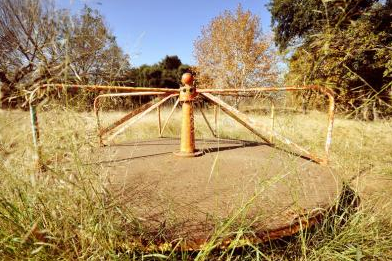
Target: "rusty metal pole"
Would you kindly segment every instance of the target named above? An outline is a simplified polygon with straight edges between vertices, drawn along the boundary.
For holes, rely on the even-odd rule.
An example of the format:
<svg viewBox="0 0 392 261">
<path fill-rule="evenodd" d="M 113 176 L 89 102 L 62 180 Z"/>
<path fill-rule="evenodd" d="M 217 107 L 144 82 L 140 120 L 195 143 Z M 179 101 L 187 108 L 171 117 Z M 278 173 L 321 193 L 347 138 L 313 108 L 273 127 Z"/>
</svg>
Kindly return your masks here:
<svg viewBox="0 0 392 261">
<path fill-rule="evenodd" d="M 39 132 L 38 119 L 37 115 L 36 106 L 30 103 L 30 112 L 32 129 L 32 133 L 33 141 L 35 152 L 34 158 L 35 168 L 40 171 L 41 171 L 45 168 L 44 167 L 42 163 L 41 154 L 42 154 L 41 149 L 40 139 Z"/>
<path fill-rule="evenodd" d="M 275 119 L 275 104 L 273 100 L 271 100 L 271 110 L 270 114 L 271 126 L 271 131 L 274 131 Z M 273 136 L 271 133 L 270 138 L 271 142 L 273 142 Z"/>
<path fill-rule="evenodd" d="M 161 106 L 157 107 L 157 111 L 158 123 L 158 134 L 161 138 L 162 129 L 161 120 L 161 111 L 160 107 Z"/>
<path fill-rule="evenodd" d="M 181 134 L 180 151 L 174 152 L 175 156 L 186 157 L 194 157 L 202 155 L 203 151 L 196 150 L 195 145 L 194 125 L 193 102 L 196 96 L 197 96 L 196 89 L 193 85 L 193 76 L 189 73 L 185 73 L 181 80 L 184 86 L 180 87 L 180 94 L 179 99 L 182 104 L 182 117 Z"/>
<path fill-rule="evenodd" d="M 218 110 L 217 105 L 214 105 L 214 131 L 217 136 L 218 134 Z"/>
</svg>

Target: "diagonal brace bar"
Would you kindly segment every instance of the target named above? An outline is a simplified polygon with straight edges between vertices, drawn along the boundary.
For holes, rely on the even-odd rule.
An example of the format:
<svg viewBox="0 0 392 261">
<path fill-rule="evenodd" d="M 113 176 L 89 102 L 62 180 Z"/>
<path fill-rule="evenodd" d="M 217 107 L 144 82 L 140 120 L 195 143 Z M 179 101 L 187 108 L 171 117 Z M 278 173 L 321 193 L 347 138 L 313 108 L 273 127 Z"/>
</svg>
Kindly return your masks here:
<svg viewBox="0 0 392 261">
<path fill-rule="evenodd" d="M 210 124 L 201 106 L 200 105 L 199 109 L 207 125 L 213 136 L 214 137 L 216 138 L 217 136 Z"/>
<path fill-rule="evenodd" d="M 311 159 L 316 162 L 322 164 L 326 163 L 326 160 L 319 158 L 315 156 L 306 149 L 300 146 L 289 139 L 285 137 L 273 130 L 269 130 L 263 126 L 257 123 L 236 109 L 232 107 L 223 101 L 208 93 L 202 93 L 201 95 L 214 104 L 218 105 L 224 112 L 236 120 L 240 123 L 259 137 L 270 144 L 272 143 L 255 129 L 257 127 L 262 128 L 263 132 L 267 133 L 270 136 L 275 138 L 281 142 L 285 144 L 293 147 L 303 154 Z"/>
<path fill-rule="evenodd" d="M 160 133 L 160 137 L 162 137 L 164 131 L 171 117 L 179 103 L 179 101 L 181 100 L 177 99 L 170 112 L 162 128 Z"/>
<path fill-rule="evenodd" d="M 171 94 L 165 97 L 161 100 L 150 106 L 148 108 L 143 111 L 142 109 L 139 114 L 135 115 L 134 115 L 125 122 L 124 126 L 108 137 L 108 141 L 112 140 L 115 137 L 123 132 L 132 125 L 138 121 L 142 118 L 147 114 L 160 106 L 165 102 L 171 98 L 174 97 L 178 96 L 178 94 Z M 118 127 L 119 125 L 115 126 Z"/>
</svg>

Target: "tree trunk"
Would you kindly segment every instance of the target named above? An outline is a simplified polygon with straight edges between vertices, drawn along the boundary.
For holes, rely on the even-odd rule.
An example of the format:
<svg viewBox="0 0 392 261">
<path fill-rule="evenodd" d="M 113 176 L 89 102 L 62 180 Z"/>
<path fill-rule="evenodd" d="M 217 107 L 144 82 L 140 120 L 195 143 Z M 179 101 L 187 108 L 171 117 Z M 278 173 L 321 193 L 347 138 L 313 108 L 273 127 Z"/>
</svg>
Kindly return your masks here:
<svg viewBox="0 0 392 261">
<path fill-rule="evenodd" d="M 0 88 L 0 107 L 1 109 L 5 109 L 8 108 L 9 104 L 8 99 L 10 95 L 10 89 L 8 85 L 9 84 L 1 83 Z"/>
<path fill-rule="evenodd" d="M 373 120 L 375 121 L 379 120 L 379 114 L 377 106 L 377 103 L 378 102 L 374 101 L 372 103 L 373 107 L 372 105 Z"/>
</svg>

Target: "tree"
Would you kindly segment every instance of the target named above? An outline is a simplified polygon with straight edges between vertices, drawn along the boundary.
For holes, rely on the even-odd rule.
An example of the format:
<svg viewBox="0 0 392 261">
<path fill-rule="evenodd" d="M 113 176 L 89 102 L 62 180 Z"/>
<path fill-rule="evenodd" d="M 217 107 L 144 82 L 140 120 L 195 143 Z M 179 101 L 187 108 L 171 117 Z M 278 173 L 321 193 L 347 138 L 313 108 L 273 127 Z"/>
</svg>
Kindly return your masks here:
<svg viewBox="0 0 392 261">
<path fill-rule="evenodd" d="M 115 37 L 112 35 L 104 21 L 104 18 L 100 15 L 98 11 L 85 6 L 80 16 L 73 16 L 73 26 L 65 39 L 66 41 L 65 47 L 69 61 L 71 75 L 75 76 L 74 81 L 83 84 L 112 84 L 116 82 L 116 79 L 120 78 L 124 75 L 125 71 L 129 69 L 129 57 L 123 53 L 122 49 L 117 45 Z"/>
<path fill-rule="evenodd" d="M 270 7 L 276 35 L 276 43 L 282 49 L 290 52 L 290 57 L 288 58 L 289 72 L 286 77 L 287 83 L 292 84 L 315 83 L 333 88 L 337 95 L 338 109 L 345 112 L 352 113 L 364 119 L 377 119 L 380 114 L 387 114 L 392 112 L 391 96 L 388 94 L 392 84 L 392 29 L 392 0 L 382 2 L 358 0 L 342 1 L 332 1 L 324 2 L 315 9 L 304 11 L 297 7 L 303 3 L 315 5 L 321 1 L 296 1 L 276 0 L 271 2 Z M 313 19 L 302 14 L 307 12 L 313 12 Z M 317 100 L 316 104 L 323 101 Z"/>
<path fill-rule="evenodd" d="M 344 1 L 298 0 L 273 0 L 269 3 L 268 7 L 271 14 L 272 25 L 275 33 L 275 42 L 279 47 L 281 51 L 301 40 L 306 40 L 306 36 L 316 34 L 325 28 L 325 25 L 333 25 L 343 29 L 348 26 L 352 20 L 356 20 L 361 13 L 372 5 L 375 0 L 350 0 Z M 342 10 L 344 10 L 344 15 L 342 15 Z"/>
<path fill-rule="evenodd" d="M 182 63 L 178 56 L 174 55 L 175 56 L 166 56 L 159 62 L 155 64 L 151 65 L 143 65 L 138 68 L 133 68 L 128 71 L 128 79 L 132 82 L 134 86 L 141 86 L 145 87 L 147 86 L 167 88 L 179 88 L 180 84 L 180 79 L 182 74 L 190 71 L 190 66 Z"/>
<path fill-rule="evenodd" d="M 275 52 L 271 48 L 271 41 L 261 33 L 260 18 L 249 11 L 244 11 L 240 4 L 235 12 L 227 11 L 212 20 L 208 25 L 202 29 L 202 33 L 195 43 L 195 55 L 197 62 L 197 79 L 200 86 L 208 86 L 218 88 L 236 88 L 240 89 L 255 86 L 275 84 L 277 79 L 276 60 Z"/>
<path fill-rule="evenodd" d="M 129 65 L 129 57 L 124 54 L 107 28 L 102 17 L 98 12 L 85 6 L 81 16 L 71 17 L 66 10 L 56 10 L 49 0 L 1 0 L 0 5 L 0 82 L 2 107 L 9 106 L 10 99 L 14 101 L 12 107 L 23 101 L 23 95 L 37 86 L 47 82 L 62 82 L 67 83 L 74 82 L 86 84 L 91 83 L 101 83 L 112 84 L 122 77 Z"/>
<path fill-rule="evenodd" d="M 4 0 L 0 2 L 0 70 L 1 92 L 1 102 L 3 107 L 12 96 L 20 96 L 23 89 L 27 89 L 34 84 L 38 84 L 43 81 L 51 78 L 60 71 L 62 65 L 58 58 L 53 56 L 57 33 L 56 29 L 59 21 L 63 18 L 60 14 L 56 14 L 52 6 L 45 2 L 45 5 L 41 5 L 41 1 L 26 0 Z"/>
<path fill-rule="evenodd" d="M 182 63 L 178 56 L 170 56 L 166 55 L 165 58 L 158 64 L 165 70 L 177 70 L 182 64 Z"/>
</svg>

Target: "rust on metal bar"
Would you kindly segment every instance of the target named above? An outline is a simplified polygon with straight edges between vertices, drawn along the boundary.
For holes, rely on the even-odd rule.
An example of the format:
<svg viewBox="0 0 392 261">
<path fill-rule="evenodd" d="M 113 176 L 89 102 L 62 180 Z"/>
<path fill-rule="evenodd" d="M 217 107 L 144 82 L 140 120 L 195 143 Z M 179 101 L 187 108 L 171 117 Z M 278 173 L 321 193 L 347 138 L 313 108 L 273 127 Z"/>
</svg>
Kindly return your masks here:
<svg viewBox="0 0 392 261">
<path fill-rule="evenodd" d="M 331 93 L 329 96 L 328 94 L 329 102 L 328 117 L 329 122 L 327 132 L 327 136 L 325 146 L 326 160 L 326 162 L 327 164 L 330 158 L 330 149 L 332 141 L 332 133 L 334 121 L 335 109 L 335 102 L 334 97 Z"/>
<path fill-rule="evenodd" d="M 272 132 L 274 130 L 275 116 L 275 104 L 273 100 L 271 100 L 271 111 L 270 116 L 271 124 L 271 128 Z M 273 142 L 273 136 L 270 137 L 271 142 Z"/>
<path fill-rule="evenodd" d="M 99 117 L 99 112 L 100 102 L 99 104 L 100 99 L 104 98 L 113 97 L 117 97 L 138 96 L 142 96 L 159 95 L 163 95 L 166 93 L 162 92 L 135 92 L 131 93 L 116 93 L 102 94 L 98 96 L 94 99 L 94 112 L 96 117 L 97 123 L 97 131 L 99 139 L 99 142 L 100 146 L 103 146 L 103 142 L 102 137 L 107 131 L 111 131 L 107 129 L 111 126 L 109 126 L 103 130 L 102 131 Z M 137 113 L 137 111 L 134 111 L 130 113 L 124 116 L 124 121 L 127 121 L 126 117 L 134 117 L 130 115 L 128 115 L 133 113 Z"/>
<path fill-rule="evenodd" d="M 171 117 L 179 103 L 180 99 L 179 101 L 179 98 L 178 98 L 175 103 L 170 112 L 162 128 L 160 135 L 161 138 L 162 136 L 162 135 Z"/>
<path fill-rule="evenodd" d="M 211 126 L 201 106 L 200 107 L 199 109 L 208 127 L 208 128 L 212 134 L 214 138 L 215 137 L 216 138 L 217 136 Z"/>
<path fill-rule="evenodd" d="M 330 154 L 330 150 L 332 141 L 332 131 L 333 129 L 335 104 L 334 93 L 331 89 L 325 87 L 314 85 L 309 85 L 307 86 L 299 86 L 275 87 L 263 87 L 243 89 L 199 89 L 198 92 L 202 94 L 208 93 L 213 94 L 217 94 L 221 95 L 225 93 L 229 94 L 232 93 L 244 93 L 267 92 L 292 91 L 307 90 L 311 90 L 318 91 L 328 96 L 329 101 L 328 112 L 328 123 L 326 139 L 325 146 L 324 151 L 325 149 L 325 158 L 322 160 L 324 164 L 328 163 Z"/>
<path fill-rule="evenodd" d="M 137 96 L 162 95 L 166 94 L 166 92 L 149 91 L 147 92 L 134 92 L 116 93 L 112 93 L 102 94 L 96 97 L 95 99 L 99 99 L 105 97 L 122 97 L 133 96 Z"/>
<path fill-rule="evenodd" d="M 203 96 L 208 100 L 214 104 L 219 106 L 221 110 L 222 110 L 231 117 L 233 118 L 246 128 L 269 144 L 271 144 L 270 143 L 269 139 L 265 137 L 255 129 L 252 125 L 253 125 L 250 121 L 247 116 L 237 110 L 218 98 L 208 93 L 202 93 Z"/>
<path fill-rule="evenodd" d="M 119 124 L 116 124 L 116 127 L 120 126 L 120 125 L 125 123 L 125 124 L 122 128 L 118 130 L 114 133 L 108 137 L 108 141 L 112 140 L 115 137 L 120 134 L 124 131 L 129 127 L 138 121 L 148 113 L 155 109 L 171 98 L 174 97 L 178 96 L 178 94 L 170 94 L 158 102 L 154 104 L 143 110 L 140 110 L 139 114 L 136 115 L 136 114 L 131 117 L 125 121 Z"/>
<path fill-rule="evenodd" d="M 53 87 L 61 89 L 63 88 L 66 89 L 83 89 L 91 91 L 115 91 L 136 92 L 158 92 L 173 93 L 177 93 L 180 91 L 177 89 L 162 88 L 142 87 L 136 87 L 116 86 L 112 86 L 90 85 L 86 85 L 64 84 L 45 84 L 41 87 L 44 88 Z"/>
<path fill-rule="evenodd" d="M 217 130 L 218 126 L 217 128 L 218 124 L 218 108 L 217 108 L 218 106 L 214 104 L 213 107 L 214 105 L 214 131 L 216 134 L 217 136 L 218 134 L 218 128 Z"/>
<path fill-rule="evenodd" d="M 261 125 L 257 123 L 236 109 L 232 107 L 218 98 L 209 93 L 202 93 L 203 96 L 213 103 L 220 106 L 223 111 L 247 128 L 252 132 L 265 141 L 271 144 L 270 140 L 266 138 L 256 130 L 256 126 L 262 128 L 263 132 L 267 133 L 268 135 L 273 137 L 287 145 L 291 146 L 295 148 L 302 154 L 303 154 L 317 163 L 324 164 L 325 160 L 317 157 L 311 153 L 306 149 L 300 146 L 289 139 L 274 131 L 269 130 Z"/>
<path fill-rule="evenodd" d="M 184 74 L 182 80 L 189 90 L 193 91 L 190 96 L 192 101 L 200 94 L 214 104 L 214 124 L 215 130 L 213 130 L 201 108 L 201 112 L 210 130 L 215 137 L 217 133 L 217 104 L 225 112 L 265 141 L 269 143 L 275 138 L 286 144 L 291 146 L 315 161 L 321 163 L 327 163 L 329 158 L 332 136 L 335 104 L 333 91 L 327 88 L 314 85 L 304 86 L 270 87 L 262 87 L 243 89 L 236 89 L 232 88 L 224 89 L 197 89 L 193 87 L 193 78 L 191 74 Z M 325 148 L 326 159 L 317 158 L 304 148 L 298 145 L 285 137 L 274 131 L 274 104 L 271 105 L 271 131 L 263 127 L 263 131 L 270 135 L 270 139 L 265 137 L 254 128 L 259 125 L 243 114 L 211 94 L 234 96 L 252 97 L 255 93 L 268 92 L 291 91 L 297 91 L 299 90 L 313 90 L 318 91 L 328 96 L 329 100 L 327 137 L 326 138 Z M 52 84 L 46 84 L 40 87 L 45 88 L 51 87 L 62 88 L 83 89 L 91 91 L 124 91 L 128 93 L 103 94 L 97 97 L 94 101 L 94 109 L 97 119 L 97 126 L 101 144 L 102 142 L 102 136 L 112 131 L 116 128 L 130 120 L 133 119 L 127 126 L 132 124 L 141 118 L 153 108 L 157 108 L 158 114 L 158 125 L 159 135 L 161 136 L 179 101 L 177 101 L 165 123 L 162 129 L 160 114 L 160 105 L 170 97 L 178 96 L 181 89 L 154 88 L 146 87 L 103 86 L 99 85 Z M 142 95 L 168 95 L 161 101 L 155 104 L 151 102 L 129 113 L 119 120 L 104 129 L 101 129 L 99 117 L 99 99 L 105 97 L 128 96 L 140 96 Z M 112 135 L 110 139 L 122 132 L 126 126 Z M 136 119 L 133 118 L 138 115 Z"/>
<path fill-rule="evenodd" d="M 230 88 L 224 89 L 198 89 L 199 94 L 200 93 L 211 93 L 215 94 L 232 93 L 247 93 L 260 92 L 264 92 L 269 91 L 267 92 L 275 91 L 273 92 L 280 91 L 286 91 L 307 90 L 311 90 L 309 89 L 317 90 L 328 95 L 332 95 L 334 94 L 332 90 L 328 88 L 315 85 L 307 85 L 305 86 L 297 86 L 275 87 L 260 87 L 241 89 Z"/>
<path fill-rule="evenodd" d="M 154 103 L 154 101 L 147 102 L 149 103 L 144 104 L 136 109 L 125 115 L 121 118 L 107 127 L 101 130 L 99 134 L 101 136 L 105 135 L 106 134 L 114 129 L 127 121 L 140 113 L 151 107 Z"/>
<path fill-rule="evenodd" d="M 202 155 L 204 151 L 196 150 L 195 145 L 194 122 L 194 105 L 194 101 L 197 97 L 196 89 L 193 85 L 194 80 L 193 76 L 189 73 L 185 73 L 182 77 L 181 82 L 185 85 L 180 88 L 179 100 L 182 104 L 182 113 L 181 130 L 180 147 L 180 151 L 173 152 L 176 156 L 185 157 L 196 157 Z"/>
<path fill-rule="evenodd" d="M 162 107 L 158 106 L 157 109 L 158 126 L 158 133 L 160 136 L 162 127 L 161 122 L 161 110 L 160 108 Z"/>
</svg>

